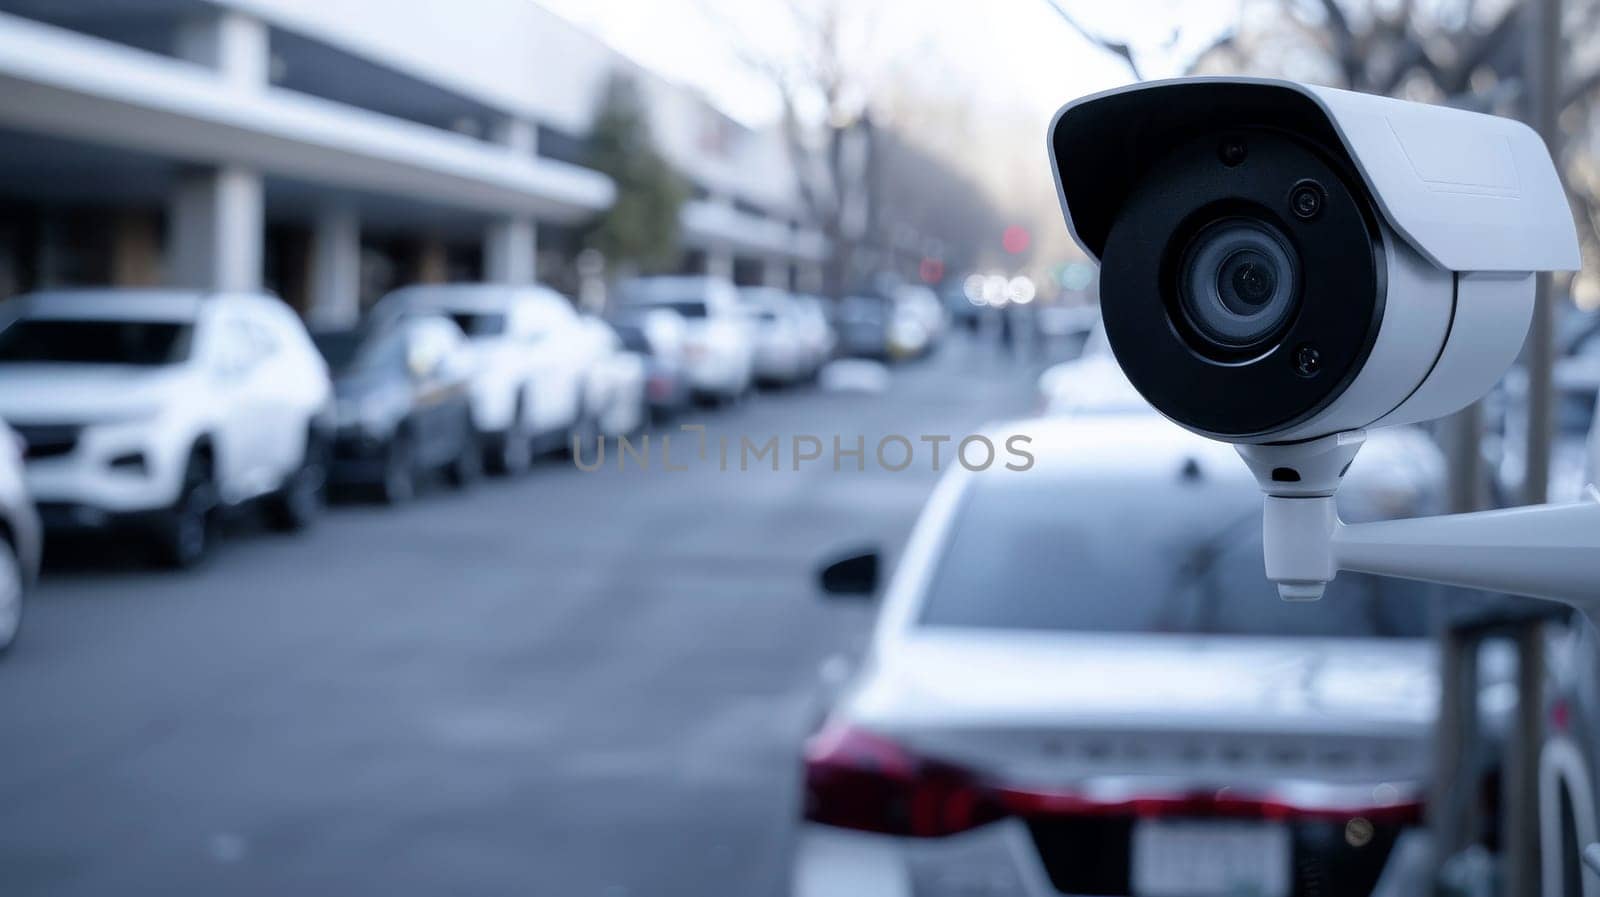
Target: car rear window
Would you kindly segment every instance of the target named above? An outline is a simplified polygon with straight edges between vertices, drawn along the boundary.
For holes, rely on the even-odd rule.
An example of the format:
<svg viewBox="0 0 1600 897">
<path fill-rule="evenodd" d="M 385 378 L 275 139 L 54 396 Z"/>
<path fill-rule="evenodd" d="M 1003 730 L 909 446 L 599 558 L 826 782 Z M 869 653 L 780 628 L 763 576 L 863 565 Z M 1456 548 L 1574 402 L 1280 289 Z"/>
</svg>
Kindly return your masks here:
<svg viewBox="0 0 1600 897">
<path fill-rule="evenodd" d="M 159 366 L 181 363 L 190 356 L 193 326 L 187 323 L 110 320 L 63 320 L 29 319 L 18 321 L 0 331 L 0 363 L 57 363 Z"/>
<path fill-rule="evenodd" d="M 641 327 L 630 324 L 614 324 L 614 329 L 619 336 L 624 347 L 628 351 L 647 355 L 652 354 L 652 348 L 648 339 Z"/>
<path fill-rule="evenodd" d="M 652 299 L 645 300 L 635 300 L 628 303 L 637 307 L 647 307 L 651 309 L 659 309 L 673 312 L 684 318 L 702 319 L 709 316 L 707 304 L 704 300 L 682 299 Z"/>
<path fill-rule="evenodd" d="M 507 317 L 504 313 L 492 312 L 457 312 L 447 315 L 468 337 L 476 337 L 499 336 L 505 334 L 507 327 Z"/>
<path fill-rule="evenodd" d="M 328 364 L 329 368 L 334 371 L 341 371 L 348 368 L 362 345 L 364 334 L 359 331 L 342 331 L 338 332 L 321 332 L 313 335 L 313 342 Z"/>
<path fill-rule="evenodd" d="M 1262 636 L 1421 638 L 1428 634 L 1429 596 L 1440 594 L 1439 586 L 1341 572 L 1320 602 L 1283 602 L 1264 575 L 1260 505 L 1237 501 L 1235 481 L 1215 486 L 1172 482 L 1074 479 L 1070 488 L 1051 489 L 1029 476 L 978 475 L 966 493 L 929 587 L 919 621 L 922 625 L 1118 633 L 1175 633 Z"/>
</svg>

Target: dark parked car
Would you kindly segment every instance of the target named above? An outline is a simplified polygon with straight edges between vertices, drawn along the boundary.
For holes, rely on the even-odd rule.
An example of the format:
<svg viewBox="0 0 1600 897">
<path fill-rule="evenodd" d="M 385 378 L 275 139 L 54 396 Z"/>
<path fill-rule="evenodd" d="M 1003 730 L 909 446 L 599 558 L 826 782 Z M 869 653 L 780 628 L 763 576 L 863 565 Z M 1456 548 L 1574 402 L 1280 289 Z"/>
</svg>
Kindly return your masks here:
<svg viewBox="0 0 1600 897">
<path fill-rule="evenodd" d="M 834 324 L 838 337 L 838 351 L 842 356 L 886 360 L 890 357 L 890 328 L 893 316 L 892 304 L 887 300 L 872 296 L 850 296 L 842 300 L 835 311 Z"/>
<path fill-rule="evenodd" d="M 646 395 L 652 417 L 659 420 L 680 411 L 691 402 L 692 392 L 684 362 L 684 324 L 676 315 L 660 312 L 648 312 L 644 314 L 629 315 L 611 322 L 626 349 L 639 355 L 645 361 Z"/>
<path fill-rule="evenodd" d="M 472 423 L 469 392 L 473 361 L 460 327 L 443 316 L 413 315 L 382 328 L 320 333 L 314 338 L 335 376 L 336 432 L 330 476 L 335 485 L 373 487 L 385 502 L 401 502 L 414 495 L 418 475 L 441 470 L 453 486 L 464 486 L 477 477 L 480 465 L 479 440 Z"/>
</svg>

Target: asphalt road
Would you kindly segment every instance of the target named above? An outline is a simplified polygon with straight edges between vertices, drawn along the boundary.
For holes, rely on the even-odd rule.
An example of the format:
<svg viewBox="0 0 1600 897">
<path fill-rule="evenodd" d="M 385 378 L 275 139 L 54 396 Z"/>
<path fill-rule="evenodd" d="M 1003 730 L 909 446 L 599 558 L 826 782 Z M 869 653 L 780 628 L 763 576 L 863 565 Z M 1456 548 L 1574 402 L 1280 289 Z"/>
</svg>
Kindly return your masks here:
<svg viewBox="0 0 1600 897">
<path fill-rule="evenodd" d="M 886 433 L 964 435 L 988 420 L 1027 410 L 1034 367 L 997 363 L 960 344 L 930 361 L 895 369 L 887 393 L 853 394 L 810 389 L 763 395 L 739 407 L 689 416 L 709 429 L 710 462 L 684 456 L 695 434 L 675 437 L 672 457 L 688 471 L 660 471 L 658 429 L 654 469 L 587 473 L 554 459 L 517 481 L 487 480 L 463 495 L 436 488 L 405 508 L 337 505 L 307 534 L 285 537 L 243 524 L 204 569 L 182 575 L 147 571 L 115 546 L 81 546 L 55 557 L 30 607 L 21 642 L 0 667 L 0 889 L 6 895 L 260 894 L 509 895 L 763 895 L 783 892 L 797 804 L 797 747 L 816 717 L 820 667 L 861 647 L 872 610 L 819 599 L 811 586 L 815 561 L 833 550 L 870 541 L 898 547 L 935 478 L 925 457 L 903 472 L 833 470 L 827 458 L 796 471 L 717 469 L 717 437 L 864 436 L 870 449 Z"/>
</svg>

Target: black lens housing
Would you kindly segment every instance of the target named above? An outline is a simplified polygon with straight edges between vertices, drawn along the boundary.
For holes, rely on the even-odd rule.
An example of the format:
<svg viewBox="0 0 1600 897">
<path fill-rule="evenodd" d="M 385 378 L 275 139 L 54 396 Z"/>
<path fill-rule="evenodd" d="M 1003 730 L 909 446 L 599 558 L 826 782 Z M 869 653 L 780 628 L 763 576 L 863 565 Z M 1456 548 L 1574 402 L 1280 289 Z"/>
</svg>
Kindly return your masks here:
<svg viewBox="0 0 1600 897">
<path fill-rule="evenodd" d="M 1186 244 L 1178 264 L 1176 295 L 1181 327 L 1197 352 L 1226 362 L 1245 357 L 1272 343 L 1291 324 L 1300 300 L 1299 256 L 1282 233 L 1261 215 L 1225 215 L 1202 227 Z"/>
<path fill-rule="evenodd" d="M 1160 411 L 1193 430 L 1225 438 L 1268 437 L 1313 417 L 1341 395 L 1369 355 L 1382 320 L 1386 293 L 1383 241 L 1375 209 L 1359 179 L 1317 144 L 1266 126 L 1209 130 L 1190 135 L 1130 180 L 1132 186 L 1113 217 L 1101 254 L 1101 310 L 1111 347 L 1135 388 Z M 1238 222 L 1272 235 L 1290 263 L 1272 269 L 1273 291 L 1293 290 L 1280 314 L 1225 339 L 1196 314 L 1192 299 L 1200 276 L 1221 274 L 1222 270 L 1193 271 L 1196 242 L 1224 222 Z M 1291 202 L 1295 188 L 1310 178 L 1324 189 L 1322 208 L 1310 219 L 1296 215 Z M 1311 378 L 1295 369 L 1294 346 L 1315 344 L 1320 357 L 1317 375 Z M 1218 146 L 1233 140 L 1248 147 L 1243 160 L 1230 165 L 1219 157 Z M 1215 285 L 1219 303 L 1227 290 Z"/>
</svg>

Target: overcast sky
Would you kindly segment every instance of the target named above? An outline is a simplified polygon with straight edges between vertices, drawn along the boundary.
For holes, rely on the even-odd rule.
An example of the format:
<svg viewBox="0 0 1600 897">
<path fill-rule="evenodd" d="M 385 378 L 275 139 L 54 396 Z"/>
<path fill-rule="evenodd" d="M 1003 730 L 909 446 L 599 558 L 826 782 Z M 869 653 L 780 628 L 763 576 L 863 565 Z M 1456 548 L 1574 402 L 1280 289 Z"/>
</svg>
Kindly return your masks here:
<svg viewBox="0 0 1600 897">
<path fill-rule="evenodd" d="M 1048 0 L 854 0 L 851 10 L 875 9 L 874 50 L 901 62 L 929 59 L 929 76 L 949 81 L 949 89 L 971 96 L 977 105 L 1006 104 L 1043 119 L 1067 99 L 1130 81 L 1128 69 L 1120 60 L 1086 43 L 1051 9 Z M 699 88 L 728 113 L 752 126 L 772 121 L 778 113 L 778 101 L 771 88 L 750 74 L 730 45 L 735 36 L 758 52 L 790 45 L 792 24 L 783 0 L 537 0 L 543 5 L 592 31 L 619 50 L 671 78 Z M 1239 0 L 1061 0 L 1081 22 L 1099 32 L 1135 43 L 1148 78 L 1176 74 L 1181 62 L 1236 19 Z"/>
</svg>

